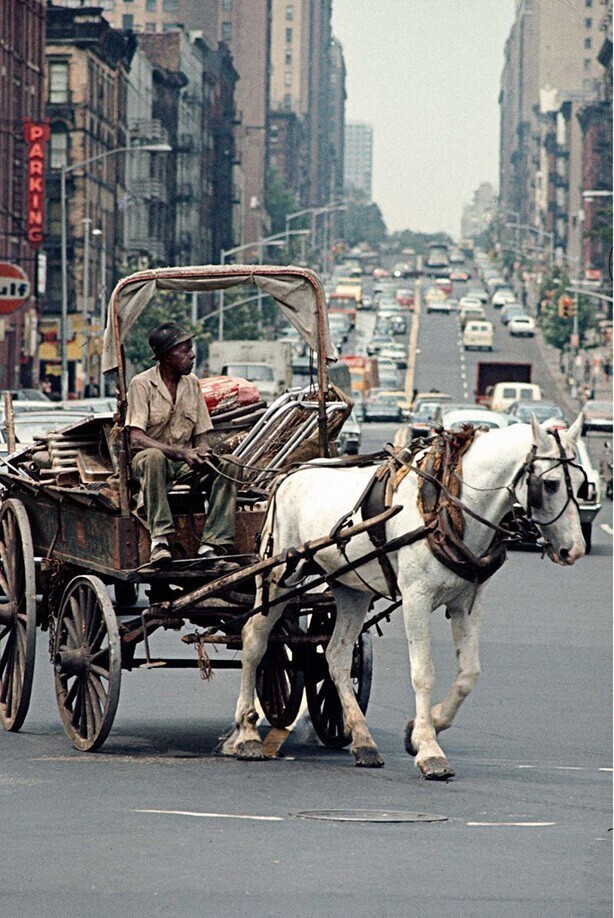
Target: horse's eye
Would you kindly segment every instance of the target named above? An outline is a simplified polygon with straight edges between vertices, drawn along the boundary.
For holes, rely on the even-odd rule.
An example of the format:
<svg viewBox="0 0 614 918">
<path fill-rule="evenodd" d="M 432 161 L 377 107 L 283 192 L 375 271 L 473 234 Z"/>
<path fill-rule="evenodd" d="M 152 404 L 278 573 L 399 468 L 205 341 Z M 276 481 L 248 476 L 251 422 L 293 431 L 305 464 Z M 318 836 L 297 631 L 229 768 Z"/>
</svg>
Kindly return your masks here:
<svg viewBox="0 0 614 918">
<path fill-rule="evenodd" d="M 544 480 L 544 487 L 546 492 L 551 494 L 556 493 L 559 487 L 559 482 L 555 480 Z"/>
</svg>

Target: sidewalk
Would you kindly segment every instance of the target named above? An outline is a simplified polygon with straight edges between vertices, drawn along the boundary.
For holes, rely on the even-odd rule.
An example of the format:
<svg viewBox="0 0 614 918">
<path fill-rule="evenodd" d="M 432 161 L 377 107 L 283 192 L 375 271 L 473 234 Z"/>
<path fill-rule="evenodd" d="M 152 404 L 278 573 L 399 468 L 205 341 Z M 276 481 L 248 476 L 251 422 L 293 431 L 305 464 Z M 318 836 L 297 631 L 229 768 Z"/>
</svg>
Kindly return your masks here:
<svg viewBox="0 0 614 918">
<path fill-rule="evenodd" d="M 534 340 L 537 345 L 544 364 L 558 394 L 561 406 L 569 417 L 570 422 L 577 416 L 583 405 L 583 398 L 572 396 L 566 375 L 560 371 L 559 360 L 559 350 L 544 341 L 541 330 L 537 329 Z M 612 379 L 608 377 L 600 370 L 594 385 L 594 399 L 612 400 Z M 595 349 L 595 353 L 599 353 L 602 358 L 606 356 L 606 347 Z M 579 388 L 582 389 L 582 380 Z"/>
</svg>

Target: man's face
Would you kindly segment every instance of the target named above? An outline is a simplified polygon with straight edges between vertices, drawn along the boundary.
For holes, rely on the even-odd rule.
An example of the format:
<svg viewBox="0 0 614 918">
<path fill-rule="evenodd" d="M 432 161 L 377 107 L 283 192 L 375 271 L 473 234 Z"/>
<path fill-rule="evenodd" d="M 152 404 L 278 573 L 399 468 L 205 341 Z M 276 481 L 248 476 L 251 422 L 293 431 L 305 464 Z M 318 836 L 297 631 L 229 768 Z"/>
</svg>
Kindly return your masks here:
<svg viewBox="0 0 614 918">
<path fill-rule="evenodd" d="M 192 340 L 189 339 L 168 350 L 162 357 L 160 362 L 170 369 L 171 371 L 180 375 L 187 375 L 192 371 L 195 360 L 195 354 L 192 344 Z"/>
</svg>

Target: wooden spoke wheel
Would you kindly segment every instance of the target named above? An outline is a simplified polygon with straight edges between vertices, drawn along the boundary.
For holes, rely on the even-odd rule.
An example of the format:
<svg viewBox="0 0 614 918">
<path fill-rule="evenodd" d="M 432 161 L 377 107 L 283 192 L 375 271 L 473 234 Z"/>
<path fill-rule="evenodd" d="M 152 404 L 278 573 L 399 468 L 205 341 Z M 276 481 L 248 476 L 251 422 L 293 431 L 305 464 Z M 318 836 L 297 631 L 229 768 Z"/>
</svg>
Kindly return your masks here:
<svg viewBox="0 0 614 918">
<path fill-rule="evenodd" d="M 270 637 L 288 637 L 288 642 L 271 640 L 257 671 L 256 684 L 257 694 L 267 719 L 272 726 L 284 728 L 291 725 L 298 715 L 304 690 L 304 673 L 299 665 L 300 653 L 298 646 L 292 644 L 292 637 L 303 633 L 296 621 L 282 617 L 277 623 Z"/>
<path fill-rule="evenodd" d="M 340 749 L 350 744 L 351 736 L 346 731 L 343 713 L 338 693 L 330 674 L 325 654 L 327 642 L 309 643 L 306 658 L 305 683 L 308 708 L 316 734 L 325 746 L 334 749 Z M 366 712 L 370 695 L 372 676 L 372 636 L 367 632 L 360 635 L 354 647 L 351 670 L 351 677 L 356 698 L 362 712 Z M 335 619 L 335 611 L 316 611 L 312 615 L 307 634 L 328 636 L 332 635 Z"/>
<path fill-rule="evenodd" d="M 25 508 L 21 502 L 15 499 L 8 499 L 3 505 L 0 514 L 0 721 L 6 731 L 17 731 L 22 726 L 29 706 L 35 662 L 36 621 L 36 593 L 34 556 L 30 526 Z"/>
<path fill-rule="evenodd" d="M 119 633 L 113 606 L 104 583 L 97 576 L 77 576 L 68 584 L 61 601 L 56 628 L 54 655 L 55 685 L 57 702 L 64 729 L 75 748 L 84 751 L 94 751 L 100 747 L 108 735 L 114 719 L 119 699 L 121 672 L 121 653 Z"/>
</svg>

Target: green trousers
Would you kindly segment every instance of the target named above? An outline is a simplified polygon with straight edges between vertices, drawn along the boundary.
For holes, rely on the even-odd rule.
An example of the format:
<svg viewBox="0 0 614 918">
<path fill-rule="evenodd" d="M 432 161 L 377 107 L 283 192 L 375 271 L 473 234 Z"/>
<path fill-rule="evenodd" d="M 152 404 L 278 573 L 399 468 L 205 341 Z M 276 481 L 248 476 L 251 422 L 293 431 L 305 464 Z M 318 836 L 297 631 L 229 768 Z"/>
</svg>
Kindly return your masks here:
<svg viewBox="0 0 614 918">
<path fill-rule="evenodd" d="M 173 534 L 175 530 L 166 492 L 176 483 L 189 483 L 195 485 L 195 493 L 208 494 L 208 510 L 201 542 L 226 549 L 231 548 L 234 543 L 237 484 L 223 476 L 227 475 L 234 479 L 241 479 L 241 469 L 231 459 L 216 457 L 215 463 L 223 475 L 216 475 L 207 467 L 201 471 L 192 469 L 187 463 L 168 460 L 157 448 L 148 448 L 136 453 L 131 464 L 134 478 L 139 482 L 140 490 L 137 502 L 137 512 L 144 513 L 152 540 Z M 194 507 L 195 513 L 201 509 Z"/>
</svg>

